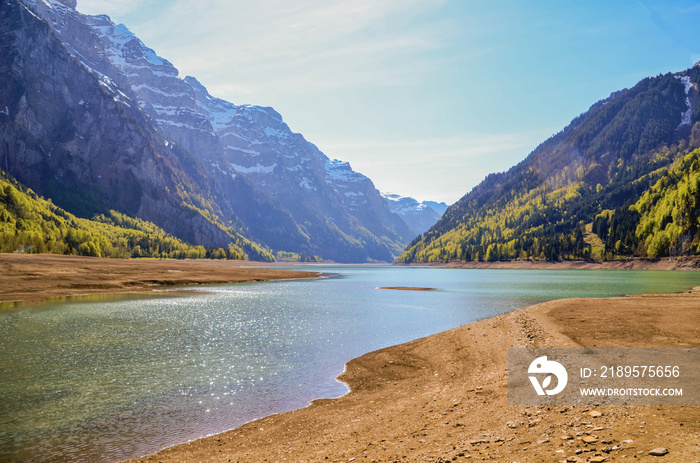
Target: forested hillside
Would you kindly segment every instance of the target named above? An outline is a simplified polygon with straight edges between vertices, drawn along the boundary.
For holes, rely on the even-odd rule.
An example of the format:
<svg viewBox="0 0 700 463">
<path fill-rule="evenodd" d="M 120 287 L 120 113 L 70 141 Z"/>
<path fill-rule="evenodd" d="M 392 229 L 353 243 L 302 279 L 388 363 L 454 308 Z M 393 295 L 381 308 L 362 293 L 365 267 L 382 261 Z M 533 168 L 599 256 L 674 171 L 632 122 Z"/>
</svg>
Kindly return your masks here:
<svg viewBox="0 0 700 463">
<path fill-rule="evenodd" d="M 400 262 L 490 261 L 520 259 L 546 260 L 608 258 L 623 256 L 651 257 L 696 254 L 698 245 L 698 218 L 696 214 L 698 151 L 692 151 L 700 145 L 700 133 L 697 84 L 700 79 L 700 67 L 696 66 L 682 73 L 662 75 L 644 79 L 631 89 L 622 90 L 595 104 L 559 133 L 540 145 L 522 162 L 505 173 L 492 174 L 448 210 L 440 221 L 423 236 L 417 237 L 399 258 Z"/>
<path fill-rule="evenodd" d="M 593 231 L 604 240 L 605 250 L 608 256 L 621 255 L 636 255 L 647 257 L 694 255 L 700 251 L 700 236 L 698 232 L 698 205 L 700 201 L 700 149 L 696 149 L 675 163 L 659 179 L 654 185 L 644 193 L 634 205 L 612 211 L 607 211 L 597 216 L 593 224 Z"/>
<path fill-rule="evenodd" d="M 107 215 L 96 216 L 94 220 L 79 218 L 57 207 L 49 200 L 45 200 L 16 182 L 0 175 L 0 252 L 55 253 L 107 257 L 207 258 L 246 259 L 246 254 L 239 246 L 231 245 L 226 249 L 189 245 L 170 235 L 151 223 L 112 211 Z"/>
</svg>

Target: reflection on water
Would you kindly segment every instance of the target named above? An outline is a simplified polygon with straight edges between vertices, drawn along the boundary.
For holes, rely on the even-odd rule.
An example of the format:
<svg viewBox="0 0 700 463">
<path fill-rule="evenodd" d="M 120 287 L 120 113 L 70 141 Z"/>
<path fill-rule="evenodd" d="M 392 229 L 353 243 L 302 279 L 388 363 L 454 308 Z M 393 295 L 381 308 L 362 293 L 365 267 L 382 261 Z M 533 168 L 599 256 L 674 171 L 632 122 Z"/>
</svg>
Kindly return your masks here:
<svg viewBox="0 0 700 463">
<path fill-rule="evenodd" d="M 577 296 L 598 297 L 627 293 L 680 291 L 700 284 L 700 274 L 686 272 L 482 270 L 356 266 L 342 267 L 316 266 L 312 269 L 341 274 L 343 278 L 277 282 L 209 287 L 188 297 L 168 297 L 167 293 L 137 297 L 124 295 L 91 297 L 50 304 L 41 310 L 27 309 L 0 312 L 0 461 L 116 461 L 143 455 L 173 444 L 229 429 L 260 416 L 304 406 L 313 398 L 338 396 L 346 392 L 346 387 L 334 380 L 347 360 L 373 350 L 421 337 L 548 299 Z M 428 292 L 376 290 L 377 286 L 418 286 L 438 288 Z"/>
<path fill-rule="evenodd" d="M 19 301 L 11 301 L 7 302 L 0 302 L 0 312 L 18 310 L 24 307 L 25 305 L 23 302 Z"/>
<path fill-rule="evenodd" d="M 155 298 L 175 297 L 196 295 L 201 294 L 201 290 L 195 291 L 187 288 L 185 289 L 158 289 L 147 291 L 138 291 L 119 293 L 89 294 L 85 295 L 65 296 L 58 296 L 46 298 L 43 302 L 29 306 L 22 301 L 0 302 L 0 312 L 6 311 L 7 312 L 29 309 L 36 311 L 44 309 L 54 309 L 58 304 L 75 303 L 98 303 L 102 302 L 109 303 L 121 301 L 136 300 L 141 300 Z"/>
</svg>

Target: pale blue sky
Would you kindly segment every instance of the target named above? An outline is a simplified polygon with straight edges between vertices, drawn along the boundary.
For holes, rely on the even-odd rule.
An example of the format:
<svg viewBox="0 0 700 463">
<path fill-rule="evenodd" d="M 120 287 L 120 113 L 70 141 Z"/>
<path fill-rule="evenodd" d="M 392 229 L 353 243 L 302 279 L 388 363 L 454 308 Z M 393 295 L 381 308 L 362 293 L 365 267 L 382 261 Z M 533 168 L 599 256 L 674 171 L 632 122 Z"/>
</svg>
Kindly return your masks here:
<svg viewBox="0 0 700 463">
<path fill-rule="evenodd" d="M 647 76 L 682 71 L 700 60 L 700 1 L 557 1 L 297 0 L 78 0 L 78 11 L 90 14 L 104 13 L 125 24 L 160 55 L 173 63 L 183 75 L 196 76 L 216 96 L 236 103 L 271 106 L 280 112 L 291 129 L 302 134 L 330 157 L 349 161 L 354 169 L 370 177 L 380 190 L 426 199 L 454 202 L 491 172 L 507 170 L 596 101 Z"/>
</svg>

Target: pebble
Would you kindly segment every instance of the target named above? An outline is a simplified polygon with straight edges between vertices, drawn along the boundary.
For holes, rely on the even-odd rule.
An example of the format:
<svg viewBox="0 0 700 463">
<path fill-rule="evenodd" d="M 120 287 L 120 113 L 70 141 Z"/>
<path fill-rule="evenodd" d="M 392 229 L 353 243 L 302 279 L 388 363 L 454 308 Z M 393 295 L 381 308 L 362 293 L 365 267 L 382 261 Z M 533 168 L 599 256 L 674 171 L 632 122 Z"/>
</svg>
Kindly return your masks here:
<svg viewBox="0 0 700 463">
<path fill-rule="evenodd" d="M 600 456 L 598 457 L 594 457 L 588 461 L 591 463 L 601 463 L 605 461 L 607 459 L 604 457 Z"/>
<path fill-rule="evenodd" d="M 659 447 L 654 449 L 649 452 L 649 455 L 654 456 L 663 456 L 669 453 L 668 449 L 666 448 Z"/>
<path fill-rule="evenodd" d="M 584 443 L 589 444 L 597 442 L 599 440 L 595 437 L 591 436 L 585 436 L 580 439 L 584 442 Z"/>
<path fill-rule="evenodd" d="M 596 410 L 593 410 L 589 412 L 588 411 L 588 415 L 595 418 L 595 417 L 599 417 L 602 416 L 602 413 Z"/>
</svg>

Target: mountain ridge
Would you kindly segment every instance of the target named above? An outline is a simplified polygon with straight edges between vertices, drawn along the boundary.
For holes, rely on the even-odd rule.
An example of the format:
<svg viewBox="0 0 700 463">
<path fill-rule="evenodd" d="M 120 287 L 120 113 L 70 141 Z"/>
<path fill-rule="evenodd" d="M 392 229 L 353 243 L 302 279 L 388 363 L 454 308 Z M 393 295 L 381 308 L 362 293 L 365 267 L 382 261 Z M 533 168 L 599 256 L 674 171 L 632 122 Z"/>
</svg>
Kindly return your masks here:
<svg viewBox="0 0 700 463">
<path fill-rule="evenodd" d="M 404 221 L 392 212 L 370 179 L 352 170 L 348 163 L 332 160 L 300 134 L 292 132 L 276 110 L 252 105 L 236 105 L 214 97 L 192 76 L 182 78 L 169 61 L 158 56 L 123 25 L 115 25 L 106 15 L 86 16 L 75 10 L 76 2 L 52 0 L 16 0 L 4 2 L 4 10 L 22 7 L 37 20 L 45 21 L 57 42 L 50 51 L 44 50 L 44 63 L 50 63 L 62 46 L 77 67 L 87 71 L 111 100 L 109 112 L 123 114 L 135 129 L 146 134 L 145 144 L 156 157 L 147 161 L 177 180 L 165 183 L 145 167 L 123 174 L 137 178 L 126 187 L 110 187 L 117 193 L 139 192 L 149 183 L 148 194 L 117 202 L 118 209 L 154 222 L 187 241 L 199 244 L 203 230 L 209 228 L 206 245 L 219 246 L 231 239 L 263 245 L 247 245 L 246 252 L 256 259 L 276 251 L 313 255 L 340 262 L 392 261 L 414 235 Z M 84 179 L 67 189 L 64 172 L 53 162 L 44 162 L 40 173 L 13 149 L 4 149 L 1 161 L 17 179 L 71 211 L 85 216 L 106 210 L 116 196 L 103 193 L 107 172 L 96 174 L 100 178 Z M 60 153 L 53 156 L 64 158 L 67 143 L 73 146 L 69 159 L 59 162 L 71 166 L 82 140 L 96 138 L 75 128 L 76 118 L 71 119 L 55 111 L 49 124 L 62 125 L 75 139 L 60 140 Z M 41 150 L 43 145 L 28 135 L 29 127 L 5 126 L 5 140 Z M 163 207 L 159 201 L 144 201 L 153 196 L 170 198 L 195 215 L 187 218 Z M 85 109 L 106 108 L 104 104 L 83 95 L 71 103 Z M 100 140 L 117 152 L 133 148 L 112 138 Z M 37 87 L 53 80 L 47 75 L 33 78 Z M 14 124 L 16 102 L 8 106 L 8 119 Z M 55 83 L 54 95 L 64 91 L 67 83 Z M 91 153 L 83 156 L 89 164 L 100 164 Z M 106 169 L 113 182 L 121 170 Z M 46 146 L 54 134 L 43 134 Z M 73 166 L 71 173 L 89 170 Z M 62 73 L 83 74 L 73 68 Z M 163 183 L 166 191 L 160 191 L 156 184 Z M 9 97 L 0 99 L 0 103 L 9 102 Z"/>
<path fill-rule="evenodd" d="M 558 133 L 542 143 L 520 163 L 503 173 L 492 174 L 449 208 L 437 224 L 422 236 L 416 237 L 399 258 L 399 262 L 488 261 L 521 259 L 544 260 L 611 258 L 618 256 L 649 256 L 648 245 L 640 245 L 636 219 L 624 218 L 632 206 L 639 208 L 638 201 L 673 165 L 700 145 L 698 90 L 700 69 L 697 65 L 684 71 L 645 78 L 632 88 L 620 90 L 597 102 Z M 601 214 L 616 217 L 619 226 L 633 227 L 634 245 L 625 248 L 608 243 L 604 249 L 594 249 L 594 223 Z"/>
<path fill-rule="evenodd" d="M 413 198 L 391 193 L 382 193 L 382 195 L 389 203 L 390 210 L 400 216 L 409 227 L 415 236 L 422 234 L 435 224 L 444 213 L 448 207 L 446 203 L 433 201 L 425 201 L 419 202 Z"/>
<path fill-rule="evenodd" d="M 3 86 L 0 98 L 5 107 L 4 117 L 0 121 L 3 142 L 0 163 L 5 170 L 26 185 L 30 185 L 41 195 L 50 197 L 59 203 L 71 203 L 75 212 L 86 216 L 104 212 L 112 206 L 135 216 L 143 216 L 162 223 L 170 216 L 170 230 L 187 240 L 213 246 L 226 244 L 239 236 L 206 217 L 205 208 L 212 217 L 217 211 L 205 204 L 208 192 L 191 179 L 201 173 L 189 155 L 170 143 L 143 122 L 143 116 L 132 108 L 108 78 L 96 79 L 69 54 L 46 24 L 24 4 L 7 1 L 2 4 L 3 50 L 1 61 Z M 108 146 L 120 144 L 129 139 L 129 146 L 116 156 Z M 189 199 L 178 188 L 187 182 Z"/>
<path fill-rule="evenodd" d="M 204 153 L 200 158 L 226 189 L 230 178 L 244 176 L 257 188 L 256 197 L 261 197 L 263 193 L 271 197 L 296 220 L 296 241 L 300 247 L 291 250 L 322 254 L 319 244 L 328 239 L 347 243 L 345 248 L 331 245 L 336 253 L 327 257 L 341 261 L 353 254 L 354 240 L 346 241 L 344 237 L 349 235 L 366 241 L 365 247 L 376 250 L 373 257 L 388 261 L 401 250 L 398 242 L 410 239 L 410 234 L 400 221 L 390 215 L 370 180 L 352 170 L 347 163 L 332 161 L 299 134 L 292 132 L 284 122 L 282 116 L 271 108 L 252 105 L 236 105 L 212 96 L 196 78 L 189 76 L 177 81 L 178 71 L 169 63 L 160 61 L 145 47 L 150 62 L 156 60 L 159 72 L 165 72 L 154 81 L 144 72 L 127 74 L 128 84 L 135 93 L 140 107 L 153 118 L 164 132 L 194 153 Z M 290 241 L 290 226 L 280 230 L 283 239 L 268 234 L 272 228 L 256 226 L 257 222 L 248 220 L 247 225 L 253 236 L 278 243 Z M 127 69 L 131 65 L 129 59 L 122 60 L 117 51 L 109 55 Z M 172 95 L 163 88 L 176 88 L 176 105 L 171 105 Z M 238 215 L 247 215 L 244 207 L 235 209 Z M 134 53 L 133 42 L 142 43 L 132 39 L 130 52 Z M 99 28 L 112 27 L 101 22 Z M 379 250 L 388 245 L 387 251 Z M 210 138 L 211 133 L 218 142 Z"/>
</svg>

